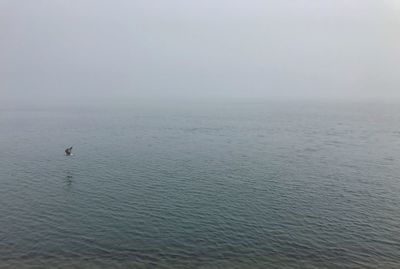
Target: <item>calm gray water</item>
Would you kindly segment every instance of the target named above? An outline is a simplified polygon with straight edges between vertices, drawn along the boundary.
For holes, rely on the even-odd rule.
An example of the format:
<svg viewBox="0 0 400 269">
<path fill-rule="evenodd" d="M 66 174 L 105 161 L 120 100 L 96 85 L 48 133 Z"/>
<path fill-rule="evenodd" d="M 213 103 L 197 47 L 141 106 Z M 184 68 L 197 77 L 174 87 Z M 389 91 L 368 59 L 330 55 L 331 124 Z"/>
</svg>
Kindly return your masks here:
<svg viewBox="0 0 400 269">
<path fill-rule="evenodd" d="M 369 104 L 230 104 L 136 107 L 129 108 L 0 110 L 0 268 L 400 268 L 400 106 Z M 62 150 L 74 144 L 74 157 L 65 157 Z"/>
</svg>

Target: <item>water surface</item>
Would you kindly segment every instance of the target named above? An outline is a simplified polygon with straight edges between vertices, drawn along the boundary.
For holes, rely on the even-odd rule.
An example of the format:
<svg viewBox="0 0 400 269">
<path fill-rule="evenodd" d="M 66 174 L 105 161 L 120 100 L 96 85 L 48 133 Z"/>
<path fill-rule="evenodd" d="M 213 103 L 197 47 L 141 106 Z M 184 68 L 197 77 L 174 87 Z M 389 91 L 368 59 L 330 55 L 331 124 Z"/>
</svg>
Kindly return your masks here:
<svg viewBox="0 0 400 269">
<path fill-rule="evenodd" d="M 400 106 L 371 104 L 328 104 L 258 103 L 203 104 L 153 107 L 78 109 L 40 109 L 0 110 L 0 268 L 388 268 L 400 268 Z M 74 146 L 73 157 L 63 156 L 63 150 L 70 145 Z"/>
</svg>

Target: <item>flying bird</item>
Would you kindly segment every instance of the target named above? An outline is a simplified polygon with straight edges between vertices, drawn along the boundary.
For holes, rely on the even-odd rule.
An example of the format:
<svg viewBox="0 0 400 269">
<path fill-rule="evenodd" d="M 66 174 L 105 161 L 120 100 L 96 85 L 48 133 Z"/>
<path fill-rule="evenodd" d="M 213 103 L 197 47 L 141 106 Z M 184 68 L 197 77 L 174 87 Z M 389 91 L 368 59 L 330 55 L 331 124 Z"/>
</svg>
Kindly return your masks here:
<svg viewBox="0 0 400 269">
<path fill-rule="evenodd" d="M 65 155 L 68 156 L 72 155 L 72 147 L 73 149 L 72 145 L 70 148 L 65 149 Z"/>
</svg>

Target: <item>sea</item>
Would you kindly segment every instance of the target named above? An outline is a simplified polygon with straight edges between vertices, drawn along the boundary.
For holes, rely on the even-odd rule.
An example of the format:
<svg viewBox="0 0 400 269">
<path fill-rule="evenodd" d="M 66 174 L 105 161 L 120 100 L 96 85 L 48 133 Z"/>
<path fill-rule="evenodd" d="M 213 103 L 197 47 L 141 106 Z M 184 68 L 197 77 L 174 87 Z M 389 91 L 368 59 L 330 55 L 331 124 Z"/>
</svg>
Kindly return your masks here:
<svg viewBox="0 0 400 269">
<path fill-rule="evenodd" d="M 308 268 L 383 268 L 400 268 L 400 104 L 378 102 L 346 102 L 248 101 L 202 102 L 151 105 L 95 106 L 0 108 L 0 268 L 209 268 Z M 73 145 L 72 156 L 64 156 L 64 149 Z"/>
</svg>

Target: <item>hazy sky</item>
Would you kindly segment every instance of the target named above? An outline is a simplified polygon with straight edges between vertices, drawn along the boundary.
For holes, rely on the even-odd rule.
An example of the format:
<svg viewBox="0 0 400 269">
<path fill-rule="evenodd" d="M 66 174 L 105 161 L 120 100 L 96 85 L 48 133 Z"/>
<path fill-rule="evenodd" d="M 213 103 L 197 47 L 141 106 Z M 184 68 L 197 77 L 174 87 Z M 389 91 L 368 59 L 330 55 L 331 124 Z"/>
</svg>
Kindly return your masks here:
<svg viewBox="0 0 400 269">
<path fill-rule="evenodd" d="M 345 98 L 400 99 L 400 0 L 240 0 L 107 0 L 0 0 L 0 104 L 42 104 L 69 101 L 82 103 L 89 102 L 128 102 L 145 98 L 270 98 L 322 98 L 326 99 Z"/>
</svg>

